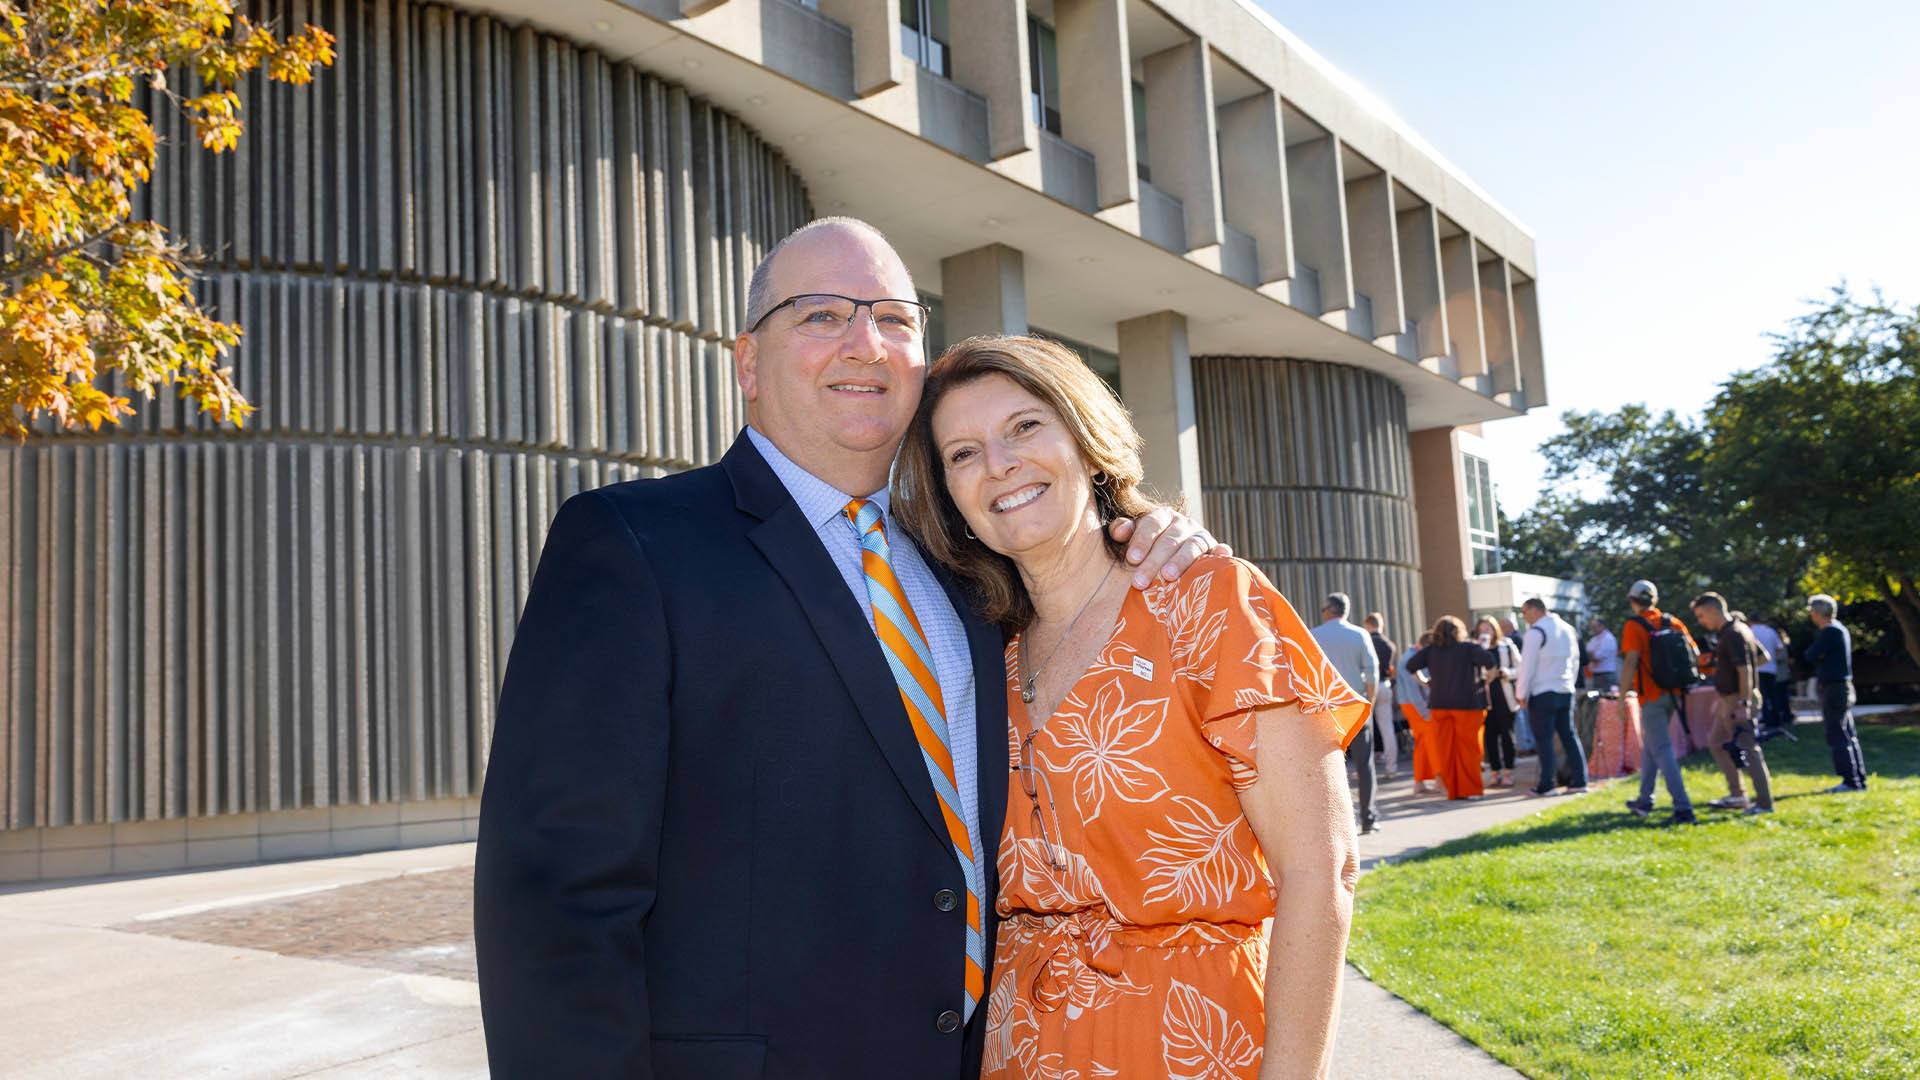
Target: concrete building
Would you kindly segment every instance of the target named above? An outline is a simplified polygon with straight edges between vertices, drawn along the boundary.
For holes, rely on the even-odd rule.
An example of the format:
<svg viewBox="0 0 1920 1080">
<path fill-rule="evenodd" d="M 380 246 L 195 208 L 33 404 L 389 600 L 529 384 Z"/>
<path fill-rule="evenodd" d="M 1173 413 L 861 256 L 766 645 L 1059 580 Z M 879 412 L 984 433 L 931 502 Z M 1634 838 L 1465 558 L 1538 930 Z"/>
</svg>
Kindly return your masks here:
<svg viewBox="0 0 1920 1080">
<path fill-rule="evenodd" d="M 157 180 L 138 205 L 209 252 L 208 299 L 247 330 L 237 377 L 261 411 L 245 431 L 219 430 L 163 397 L 117 431 L 39 434 L 0 455 L 0 880 L 198 865 L 444 841 L 471 835 L 498 677 L 548 520 L 580 488 L 712 462 L 743 422 L 729 361 L 751 267 L 775 240 L 813 215 L 855 214 L 887 232 L 937 314 L 930 349 L 975 331 L 1037 331 L 1071 342 L 1116 386 L 1148 437 L 1148 477 L 1259 565 L 1307 611 L 1332 588 L 1387 616 L 1396 635 L 1467 604 L 1465 581 L 1491 540 L 1484 479 L 1461 450 L 1475 428 L 1546 402 L 1533 238 L 1478 187 L 1248 0 L 570 0 L 475 0 L 452 7 L 404 0 L 261 0 L 255 17 L 321 23 L 339 34 L 339 62 L 305 90 L 252 84 L 240 152 L 210 158 L 168 118 Z"/>
</svg>

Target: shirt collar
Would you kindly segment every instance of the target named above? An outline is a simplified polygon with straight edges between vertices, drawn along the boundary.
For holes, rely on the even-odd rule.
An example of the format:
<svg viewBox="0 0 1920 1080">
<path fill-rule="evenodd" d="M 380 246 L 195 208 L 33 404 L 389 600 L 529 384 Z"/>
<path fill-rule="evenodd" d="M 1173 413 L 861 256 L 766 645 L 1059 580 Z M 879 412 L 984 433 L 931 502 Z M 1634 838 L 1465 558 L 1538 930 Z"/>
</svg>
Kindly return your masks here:
<svg viewBox="0 0 1920 1080">
<path fill-rule="evenodd" d="M 845 507 L 855 498 L 820 479 L 790 459 L 767 437 L 749 424 L 746 430 L 748 437 L 786 488 L 808 522 L 818 529 L 837 518 L 844 522 Z M 878 491 L 862 497 L 877 504 L 891 527 L 889 489 L 884 487 Z"/>
</svg>

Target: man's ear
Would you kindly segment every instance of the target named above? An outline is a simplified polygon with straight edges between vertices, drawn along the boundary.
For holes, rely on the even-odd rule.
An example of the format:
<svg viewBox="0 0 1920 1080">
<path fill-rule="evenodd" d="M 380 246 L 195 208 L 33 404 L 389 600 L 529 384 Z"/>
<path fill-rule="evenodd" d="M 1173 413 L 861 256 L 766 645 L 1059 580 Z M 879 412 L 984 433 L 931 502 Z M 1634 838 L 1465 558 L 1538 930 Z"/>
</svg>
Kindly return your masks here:
<svg viewBox="0 0 1920 1080">
<path fill-rule="evenodd" d="M 736 337 L 733 350 L 736 379 L 746 400 L 750 402 L 757 400 L 757 342 L 751 334 L 743 332 Z"/>
</svg>

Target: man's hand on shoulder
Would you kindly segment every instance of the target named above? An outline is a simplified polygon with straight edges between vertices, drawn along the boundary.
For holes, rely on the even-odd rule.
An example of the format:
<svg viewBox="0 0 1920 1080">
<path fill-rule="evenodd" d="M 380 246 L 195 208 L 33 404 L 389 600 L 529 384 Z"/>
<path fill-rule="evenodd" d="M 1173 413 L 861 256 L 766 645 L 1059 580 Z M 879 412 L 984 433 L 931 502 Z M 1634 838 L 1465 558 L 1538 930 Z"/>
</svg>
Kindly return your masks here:
<svg viewBox="0 0 1920 1080">
<path fill-rule="evenodd" d="M 1135 588 L 1145 588 L 1157 578 L 1170 581 L 1178 578 L 1196 559 L 1205 554 L 1232 556 L 1232 549 L 1216 540 L 1191 518 L 1170 508 L 1160 507 L 1136 519 L 1119 518 L 1110 523 L 1110 533 L 1116 541 L 1129 543 L 1127 562 L 1136 568 L 1132 583 Z"/>
</svg>

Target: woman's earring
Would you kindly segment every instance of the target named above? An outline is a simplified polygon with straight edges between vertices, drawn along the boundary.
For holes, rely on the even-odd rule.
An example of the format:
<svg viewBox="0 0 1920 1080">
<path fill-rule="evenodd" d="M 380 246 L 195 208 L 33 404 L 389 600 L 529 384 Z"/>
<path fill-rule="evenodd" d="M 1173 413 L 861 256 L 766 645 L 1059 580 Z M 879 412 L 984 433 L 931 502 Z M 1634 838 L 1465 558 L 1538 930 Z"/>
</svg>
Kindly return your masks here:
<svg viewBox="0 0 1920 1080">
<path fill-rule="evenodd" d="M 963 525 L 963 530 L 967 538 L 971 540 L 977 540 L 978 538 L 971 531 L 970 527 Z"/>
<path fill-rule="evenodd" d="M 1095 486 L 1105 487 L 1110 480 L 1110 478 L 1103 470 L 1095 474 L 1091 481 Z"/>
</svg>

